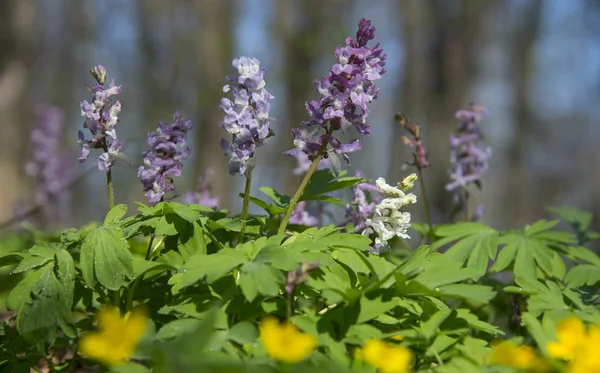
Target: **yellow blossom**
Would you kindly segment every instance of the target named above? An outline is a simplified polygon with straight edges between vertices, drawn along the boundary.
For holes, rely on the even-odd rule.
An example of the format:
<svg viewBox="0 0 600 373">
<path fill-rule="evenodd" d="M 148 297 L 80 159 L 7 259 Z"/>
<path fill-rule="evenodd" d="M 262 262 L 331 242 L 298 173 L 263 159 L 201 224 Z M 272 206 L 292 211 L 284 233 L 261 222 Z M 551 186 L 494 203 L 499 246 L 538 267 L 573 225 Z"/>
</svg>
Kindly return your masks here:
<svg viewBox="0 0 600 373">
<path fill-rule="evenodd" d="M 134 353 L 137 346 L 146 329 L 147 324 L 147 320 L 146 312 L 141 307 L 136 308 L 124 317 L 121 317 L 120 311 L 114 307 L 105 307 L 98 312 L 96 316 L 98 331 L 88 332 L 83 335 L 79 343 L 79 349 L 82 354 L 102 363 L 107 366 L 110 366 L 122 363 Z"/>
<path fill-rule="evenodd" d="M 303 360 L 314 351 L 317 346 L 317 340 L 312 336 L 299 331 L 296 326 L 288 322 L 280 323 L 273 317 L 267 317 L 261 321 L 260 328 L 260 340 L 268 355 L 275 360 L 291 363 L 297 363 Z"/>
<path fill-rule="evenodd" d="M 503 341 L 493 346 L 491 354 L 487 357 L 487 363 L 490 365 L 501 365 L 529 371 L 543 371 L 547 370 L 547 364 L 539 357 L 531 346 L 525 345 L 517 345 L 509 341 Z"/>
<path fill-rule="evenodd" d="M 364 360 L 384 373 L 406 373 L 410 371 L 410 366 L 412 359 L 412 352 L 408 349 L 401 346 L 389 344 L 381 340 L 376 339 L 372 339 L 366 342 L 362 350 L 361 356 Z"/>
<path fill-rule="evenodd" d="M 587 331 L 583 322 L 579 318 L 572 317 L 560 322 L 557 326 L 556 335 L 559 342 L 549 342 L 547 347 L 550 355 L 557 358 L 569 361 L 566 371 L 568 373 L 600 373 L 600 355 L 597 350 L 600 345 L 600 325 L 594 325 Z"/>
<path fill-rule="evenodd" d="M 547 352 L 552 357 L 569 361 L 574 359 L 576 354 L 586 342 L 587 333 L 585 325 L 579 318 L 574 317 L 570 317 L 558 323 L 556 331 L 556 337 L 558 341 L 549 342 L 547 345 Z"/>
</svg>

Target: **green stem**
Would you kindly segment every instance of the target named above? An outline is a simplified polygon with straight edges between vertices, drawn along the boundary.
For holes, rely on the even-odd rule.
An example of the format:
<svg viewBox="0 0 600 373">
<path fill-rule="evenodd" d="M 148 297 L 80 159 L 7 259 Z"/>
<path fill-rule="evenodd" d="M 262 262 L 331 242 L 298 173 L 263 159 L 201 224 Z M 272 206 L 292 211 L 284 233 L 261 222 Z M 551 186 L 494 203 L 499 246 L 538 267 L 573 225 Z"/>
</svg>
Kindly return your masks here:
<svg viewBox="0 0 600 373">
<path fill-rule="evenodd" d="M 292 316 L 292 310 L 293 294 L 288 294 L 287 298 L 286 307 L 286 315 L 288 320 L 290 320 Z"/>
<path fill-rule="evenodd" d="M 106 293 L 98 286 L 96 286 L 95 289 L 96 291 L 100 296 L 104 304 L 108 304 L 110 303 L 110 299 Z"/>
<path fill-rule="evenodd" d="M 292 214 L 309 181 L 313 174 L 316 170 L 319 164 L 322 159 L 328 143 L 324 142 L 317 154 L 315 158 L 312 162 L 300 185 L 297 190 L 293 196 L 289 206 L 280 225 L 277 234 L 284 234 Z"/>
<path fill-rule="evenodd" d="M 470 222 L 472 217 L 471 218 L 470 203 L 469 193 L 468 191 L 465 187 L 464 189 L 464 199 L 465 207 L 464 205 L 465 211 L 465 218 L 466 222 Z"/>
<path fill-rule="evenodd" d="M 417 167 L 418 171 L 418 175 L 420 183 L 421 192 L 425 209 L 425 213 L 428 226 L 428 236 L 431 243 L 433 243 L 435 238 L 433 226 L 431 216 L 429 203 L 426 191 L 425 182 L 423 176 L 422 167 Z"/>
<path fill-rule="evenodd" d="M 208 237 L 211 239 L 211 240 L 218 248 L 220 250 L 224 248 L 220 241 L 218 240 L 217 239 L 212 233 L 205 229 L 203 229 L 203 233 Z"/>
<path fill-rule="evenodd" d="M 121 297 L 120 290 L 118 290 L 113 292 L 113 299 L 115 306 L 119 309 L 120 309 Z"/>
<path fill-rule="evenodd" d="M 147 251 L 145 256 L 145 260 L 149 260 L 151 256 L 153 249 L 153 243 L 155 236 L 153 235 L 150 240 L 147 247 Z"/>
<path fill-rule="evenodd" d="M 107 192 L 108 198 L 109 210 L 113 208 L 114 206 L 114 194 L 112 180 L 112 174 L 110 168 L 107 171 L 107 178 L 106 176 L 107 184 Z"/>
<path fill-rule="evenodd" d="M 246 175 L 245 190 L 244 195 L 242 213 L 241 220 L 242 218 L 242 226 L 238 236 L 238 243 L 242 244 L 244 236 L 246 227 L 246 221 L 248 214 L 248 210 L 250 197 L 251 185 L 251 171 L 247 171 Z"/>
</svg>

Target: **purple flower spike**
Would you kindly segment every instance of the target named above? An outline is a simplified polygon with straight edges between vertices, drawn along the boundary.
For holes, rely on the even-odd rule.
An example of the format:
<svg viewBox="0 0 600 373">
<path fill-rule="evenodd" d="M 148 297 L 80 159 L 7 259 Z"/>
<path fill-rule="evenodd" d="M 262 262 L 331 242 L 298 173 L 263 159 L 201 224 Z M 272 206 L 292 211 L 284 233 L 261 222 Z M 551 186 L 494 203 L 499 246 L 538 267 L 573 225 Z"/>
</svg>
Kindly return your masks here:
<svg viewBox="0 0 600 373">
<path fill-rule="evenodd" d="M 372 47 L 367 47 L 367 43 L 375 37 L 375 29 L 368 20 L 362 19 L 359 23 L 359 28 L 356 35 L 356 40 L 350 37 L 346 38 L 346 45 L 337 47 L 334 54 L 337 61 L 330 70 L 328 77 L 315 80 L 315 88 L 319 95 L 319 100 L 306 101 L 306 107 L 311 119 L 302 123 L 302 126 L 317 127 L 315 131 L 304 139 L 300 139 L 297 131 L 292 132 L 296 148 L 283 153 L 287 155 L 296 156 L 300 151 L 308 155 L 311 160 L 315 158 L 323 143 L 331 144 L 334 148 L 329 151 L 340 155 L 349 163 L 349 157 L 345 154 L 361 149 L 360 140 L 353 140 L 348 144 L 343 144 L 336 138 L 335 131 L 340 130 L 345 131 L 353 127 L 360 133 L 366 135 L 370 134 L 370 127 L 366 120 L 370 112 L 368 105 L 378 96 L 378 87 L 374 84 L 385 72 L 384 68 L 386 56 L 378 44 Z M 325 131 L 325 135 L 317 137 L 320 128 Z M 313 142 L 314 137 L 319 140 Z"/>
<path fill-rule="evenodd" d="M 37 120 L 31 136 L 32 151 L 31 157 L 26 164 L 26 172 L 35 182 L 35 204 L 43 209 L 44 217 L 47 221 L 59 219 L 64 221 L 68 216 L 71 210 L 71 200 L 69 192 L 64 189 L 74 178 L 75 172 L 71 154 L 62 151 L 61 140 L 65 125 L 63 112 L 55 107 L 43 105 L 36 109 Z"/>
<path fill-rule="evenodd" d="M 104 86 L 106 75 L 106 69 L 101 65 L 97 65 L 90 72 L 96 81 L 92 86 L 86 88 L 94 95 L 91 103 L 85 100 L 80 103 L 81 114 L 85 119 L 83 127 L 89 130 L 91 137 L 90 141 L 86 139 L 84 133 L 80 130 L 78 133 L 78 142 L 81 147 L 81 155 L 78 160 L 83 163 L 88 157 L 90 153 L 90 149 L 101 149 L 103 152 L 99 158 L 98 163 L 98 169 L 105 171 L 109 171 L 117 158 L 124 157 L 121 152 L 122 143 L 118 141 L 115 129 L 118 122 L 118 116 L 121 110 L 121 104 L 118 100 L 114 102 L 111 97 L 120 93 L 121 86 L 116 86 L 113 79 L 107 88 Z"/>
<path fill-rule="evenodd" d="M 464 207 L 464 197 L 462 189 L 467 188 L 471 183 L 481 188 L 481 179 L 483 175 L 488 168 L 488 160 L 491 155 L 491 149 L 482 144 L 484 139 L 479 127 L 479 122 L 488 116 L 488 112 L 483 106 L 472 106 L 468 109 L 458 111 L 455 116 L 459 120 L 456 133 L 450 136 L 450 143 L 451 163 L 450 176 L 451 180 L 446 186 L 446 190 L 455 192 L 455 201 L 461 211 Z M 476 215 L 483 215 L 483 206 L 479 207 Z"/>
<path fill-rule="evenodd" d="M 176 191 L 172 181 L 172 177 L 180 177 L 183 165 L 181 161 L 189 156 L 190 152 L 190 146 L 186 145 L 187 135 L 189 131 L 193 126 L 193 122 L 189 119 L 185 119 L 179 111 L 174 114 L 173 123 L 168 125 L 164 122 L 160 122 L 156 131 L 148 134 L 148 143 L 151 148 L 143 153 L 143 165 L 138 168 L 138 175 L 142 183 L 145 194 L 151 203 L 156 203 L 164 199 L 166 193 Z"/>
<path fill-rule="evenodd" d="M 204 175 L 204 177 L 199 180 L 197 188 L 195 192 L 187 191 L 182 198 L 182 202 L 186 204 L 197 204 L 212 208 L 218 208 L 219 202 L 219 197 L 211 195 L 212 183 L 214 173 L 214 169 L 207 169 Z"/>
<path fill-rule="evenodd" d="M 264 76 L 267 70 L 260 67 L 260 63 L 256 58 L 241 57 L 233 60 L 232 64 L 238 71 L 238 77 L 227 76 L 229 83 L 224 86 L 223 92 L 232 92 L 232 99 L 222 97 L 220 108 L 226 115 L 220 124 L 232 137 L 231 143 L 223 138 L 221 145 L 225 155 L 230 157 L 229 168 L 229 173 L 243 175 L 247 172 L 251 171 L 255 164 L 254 155 L 256 148 L 264 145 L 269 137 L 273 135 L 269 127 L 270 121 L 269 113 L 270 109 L 270 101 L 274 98 L 265 88 Z"/>
</svg>

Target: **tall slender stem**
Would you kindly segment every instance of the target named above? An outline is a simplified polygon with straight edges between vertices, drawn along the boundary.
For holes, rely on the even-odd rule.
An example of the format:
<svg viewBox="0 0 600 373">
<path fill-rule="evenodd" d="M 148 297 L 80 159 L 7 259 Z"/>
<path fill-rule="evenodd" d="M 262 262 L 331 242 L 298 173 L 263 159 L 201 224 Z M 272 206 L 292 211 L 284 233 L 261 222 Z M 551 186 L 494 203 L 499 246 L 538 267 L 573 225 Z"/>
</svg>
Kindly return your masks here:
<svg viewBox="0 0 600 373">
<path fill-rule="evenodd" d="M 423 176 L 422 167 L 417 167 L 420 184 L 421 192 L 423 200 L 423 203 L 425 207 L 425 212 L 426 218 L 428 225 L 428 236 L 431 243 L 433 243 L 435 237 L 434 235 L 434 231 L 431 216 L 429 202 L 427 196 L 426 190 L 425 183 Z"/>
<path fill-rule="evenodd" d="M 107 190 L 108 198 L 109 210 L 113 208 L 114 206 L 114 194 L 112 180 L 112 175 L 110 167 L 107 171 L 107 178 L 106 176 L 107 184 Z"/>
<path fill-rule="evenodd" d="M 301 183 L 297 190 L 293 196 L 289 206 L 280 225 L 278 230 L 278 234 L 283 234 L 288 224 L 292 214 L 298 202 L 312 175 L 316 170 L 319 164 L 323 157 L 324 151 L 326 149 L 327 143 L 325 142 L 317 154 L 317 155 L 310 166 Z"/>
<path fill-rule="evenodd" d="M 242 218 L 242 226 L 238 236 L 238 243 L 242 243 L 244 237 L 246 226 L 246 220 L 247 220 L 249 204 L 251 188 L 251 171 L 246 172 L 246 178 L 244 195 L 241 220 Z"/>
</svg>

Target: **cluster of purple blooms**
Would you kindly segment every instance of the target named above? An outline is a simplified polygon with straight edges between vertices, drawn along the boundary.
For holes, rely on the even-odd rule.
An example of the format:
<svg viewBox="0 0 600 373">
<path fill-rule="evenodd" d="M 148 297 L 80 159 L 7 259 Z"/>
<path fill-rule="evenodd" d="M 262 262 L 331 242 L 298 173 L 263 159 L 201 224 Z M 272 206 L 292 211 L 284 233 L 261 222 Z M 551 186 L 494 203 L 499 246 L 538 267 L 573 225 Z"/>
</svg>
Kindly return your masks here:
<svg viewBox="0 0 600 373">
<path fill-rule="evenodd" d="M 174 192 L 175 188 L 172 182 L 172 176 L 180 177 L 183 165 L 181 160 L 187 158 L 190 153 L 190 146 L 186 145 L 187 135 L 189 131 L 193 126 L 193 122 L 183 117 L 178 110 L 174 115 L 173 124 L 168 124 L 164 122 L 160 122 L 156 131 L 148 134 L 148 143 L 151 148 L 143 153 L 143 165 L 138 168 L 138 175 L 142 183 L 145 194 L 151 203 L 156 203 L 162 201 L 166 193 Z"/>
<path fill-rule="evenodd" d="M 446 186 L 446 190 L 455 192 L 455 201 L 461 209 L 464 204 L 464 198 L 463 194 L 468 185 L 473 184 L 481 188 L 481 179 L 484 173 L 488 168 L 488 160 L 491 155 L 491 149 L 483 145 L 483 136 L 478 124 L 488 116 L 488 112 L 483 106 L 472 106 L 468 109 L 456 111 L 455 117 L 459 120 L 456 133 L 450 135 L 450 143 L 451 163 L 450 176 L 451 180 Z M 483 207 L 479 206 L 477 210 L 480 214 Z"/>
<path fill-rule="evenodd" d="M 256 148 L 263 146 L 272 134 L 269 127 L 270 121 L 269 115 L 270 102 L 274 98 L 265 88 L 264 76 L 267 70 L 260 67 L 260 63 L 256 58 L 241 57 L 233 60 L 232 66 L 238 70 L 238 77 L 226 77 L 230 83 L 224 86 L 223 91 L 227 92 L 232 91 L 232 100 L 225 98 L 221 99 L 220 109 L 226 114 L 220 125 L 232 136 L 231 144 L 228 140 L 222 139 L 221 146 L 226 156 L 230 157 L 229 166 L 229 173 L 243 175 L 252 170 L 255 162 L 254 155 Z"/>
<path fill-rule="evenodd" d="M 61 150 L 61 138 L 64 131 L 64 116 L 62 111 L 58 108 L 46 105 L 42 105 L 36 109 L 36 123 L 31 136 L 32 156 L 26 164 L 26 173 L 34 179 L 35 187 L 35 204 L 43 209 L 45 220 L 57 219 L 63 221 L 67 218 L 70 212 L 70 194 L 63 189 L 74 179 L 74 166 L 70 154 Z"/>
<path fill-rule="evenodd" d="M 116 86 L 113 79 L 108 87 L 104 86 L 106 79 L 106 69 L 101 65 L 97 65 L 90 71 L 96 82 L 87 88 L 94 95 L 91 103 L 85 100 L 80 103 L 81 114 L 85 119 L 83 127 L 88 129 L 91 134 L 91 139 L 87 140 L 81 130 L 78 132 L 79 142 L 82 149 L 79 161 L 84 162 L 88 157 L 91 149 L 100 149 L 103 151 L 98 160 L 98 167 L 100 170 L 109 171 L 116 159 L 122 156 L 120 152 L 122 147 L 122 143 L 118 141 L 115 129 L 118 122 L 118 116 L 121 110 L 121 105 L 120 101 L 114 101 L 111 97 L 120 93 L 121 86 Z"/>
<path fill-rule="evenodd" d="M 212 182 L 214 174 L 214 169 L 207 169 L 205 172 L 204 177 L 199 179 L 196 190 L 194 191 L 187 191 L 182 198 L 182 202 L 186 204 L 197 204 L 212 208 L 218 208 L 219 202 L 219 197 L 211 195 L 212 186 Z"/>
<path fill-rule="evenodd" d="M 346 218 L 353 224 L 355 232 L 362 233 L 368 226 L 367 219 L 371 217 L 377 204 L 382 200 L 381 192 L 377 186 L 367 183 L 361 183 L 351 188 L 353 196 L 353 202 L 346 205 Z M 356 178 L 365 176 L 359 171 L 355 173 Z M 369 198 L 367 198 L 367 193 L 369 193 Z"/>
<path fill-rule="evenodd" d="M 375 83 L 385 71 L 384 67 L 386 56 L 378 44 L 372 47 L 367 47 L 367 43 L 375 37 L 375 29 L 368 20 L 361 19 L 355 39 L 348 37 L 345 46 L 336 47 L 335 56 L 337 61 L 330 70 L 328 77 L 315 80 L 315 87 L 320 96 L 319 100 L 306 101 L 306 107 L 311 119 L 302 123 L 302 126 L 317 127 L 313 132 L 305 133 L 296 128 L 292 132 L 295 148 L 285 152 L 285 155 L 295 156 L 300 152 L 304 152 L 312 161 L 318 153 L 323 151 L 326 145 L 330 144 L 332 148 L 326 156 L 337 154 L 341 155 L 348 164 L 350 162 L 347 154 L 362 149 L 362 144 L 357 138 L 347 143 L 343 143 L 334 136 L 334 131 L 339 130 L 345 131 L 353 126 L 360 133 L 366 135 L 370 134 L 370 127 L 365 120 L 369 114 L 368 104 L 378 97 L 378 88 Z M 324 129 L 325 133 L 318 136 L 319 129 Z"/>
</svg>

